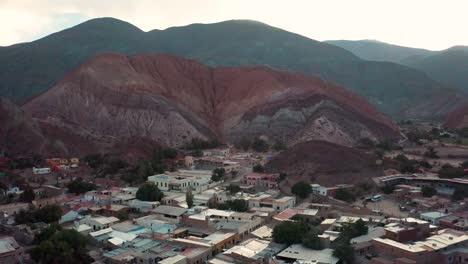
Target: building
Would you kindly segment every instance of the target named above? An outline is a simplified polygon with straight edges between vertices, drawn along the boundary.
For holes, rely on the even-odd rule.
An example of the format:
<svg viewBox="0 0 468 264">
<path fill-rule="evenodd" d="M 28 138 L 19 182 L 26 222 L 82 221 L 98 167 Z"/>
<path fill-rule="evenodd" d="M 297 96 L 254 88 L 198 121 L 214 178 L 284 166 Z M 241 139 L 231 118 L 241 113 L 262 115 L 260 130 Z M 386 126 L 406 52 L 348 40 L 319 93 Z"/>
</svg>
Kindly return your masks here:
<svg viewBox="0 0 468 264">
<path fill-rule="evenodd" d="M 24 251 L 23 247 L 21 247 L 13 237 L 9 236 L 3 236 L 5 237 L 0 237 L 0 263 L 5 264 L 11 264 L 22 263 L 23 261 L 24 255 Z"/>
<path fill-rule="evenodd" d="M 304 263 L 313 263 L 330 264 L 334 264 L 338 263 L 339 259 L 333 256 L 333 249 L 328 248 L 321 250 L 317 250 L 309 249 L 305 247 L 300 244 L 293 244 L 282 251 L 275 257 L 280 260 L 284 260 L 290 263 L 297 261 L 300 263 L 301 261 Z"/>
<path fill-rule="evenodd" d="M 277 244 L 270 241 L 263 240 L 257 239 L 248 239 L 240 244 L 233 247 L 229 249 L 222 254 L 231 257 L 239 262 L 244 263 L 255 263 L 255 261 L 264 259 L 267 255 L 271 256 L 275 255 L 281 251 L 285 247 L 283 245 Z"/>
<path fill-rule="evenodd" d="M 182 215 L 186 213 L 187 209 L 183 208 L 170 206 L 162 205 L 161 205 L 152 210 L 152 213 L 160 220 L 166 221 L 172 223 L 178 223 L 182 220 Z"/>
<path fill-rule="evenodd" d="M 456 214 L 449 215 L 438 219 L 439 223 L 440 226 L 444 228 L 448 228 L 460 231 L 468 231 L 468 214 L 464 214 L 464 213 L 459 214 L 455 213 Z"/>
<path fill-rule="evenodd" d="M 278 188 L 279 174 L 258 173 L 247 173 L 243 178 L 243 183 L 248 185 L 259 186 L 269 188 Z"/>
<path fill-rule="evenodd" d="M 447 216 L 447 214 L 441 212 L 437 212 L 437 211 L 435 212 L 431 212 L 421 213 L 420 215 L 420 219 L 428 221 L 434 225 L 438 225 L 439 223 L 439 219 L 440 219 Z"/>
<path fill-rule="evenodd" d="M 268 198 L 262 197 L 257 197 L 249 199 L 249 208 L 258 207 L 263 207 L 272 208 L 278 211 L 282 211 L 288 208 L 289 208 L 293 207 L 296 203 L 296 201 L 295 197 L 290 196 L 286 196 L 278 199 L 274 199 L 267 197 Z"/>
<path fill-rule="evenodd" d="M 239 171 L 241 167 L 239 162 L 226 160 L 222 158 L 212 157 L 201 157 L 203 158 L 198 158 L 194 160 L 194 166 L 196 170 L 213 170 L 217 168 L 224 168 L 226 172 L 226 173 L 230 173 L 232 171 Z"/>
<path fill-rule="evenodd" d="M 316 220 L 318 211 L 317 209 L 313 209 L 293 208 L 288 208 L 273 217 L 274 220 L 282 222 L 283 221 L 287 221 L 292 219 L 295 217 L 299 217 L 305 221 L 306 222 L 312 222 Z"/>
<path fill-rule="evenodd" d="M 100 216 L 96 217 L 92 217 L 88 215 L 83 219 L 81 219 L 79 223 L 87 225 L 93 228 L 93 230 L 101 230 L 106 229 L 110 227 L 114 224 L 120 221 L 118 218 L 114 217 L 106 217 Z"/>
<path fill-rule="evenodd" d="M 26 211 L 29 210 L 30 205 L 27 203 L 12 203 L 10 204 L 0 205 L 0 213 L 5 215 L 11 216 L 15 215 L 21 211 L 22 210 Z"/>
<path fill-rule="evenodd" d="M 154 183 L 160 190 L 164 191 L 168 191 L 185 192 L 189 189 L 197 193 L 201 192 L 208 189 L 209 184 L 211 180 L 211 172 L 207 173 L 206 171 L 199 173 L 188 173 L 188 171 L 181 171 L 173 173 L 167 172 L 164 174 L 153 175 L 148 177 L 148 181 Z"/>
<path fill-rule="evenodd" d="M 467 256 L 466 248 L 468 247 L 468 234 L 450 229 L 445 229 L 440 231 L 436 234 L 424 240 L 410 243 L 402 243 L 386 238 L 376 238 L 372 240 L 372 244 L 379 256 L 385 256 L 388 262 L 386 263 L 399 263 L 398 259 L 404 258 L 410 261 L 406 263 L 430 264 L 435 263 L 445 264 L 446 263 L 464 263 L 462 262 L 457 262 L 459 259 L 464 261 Z"/>
</svg>

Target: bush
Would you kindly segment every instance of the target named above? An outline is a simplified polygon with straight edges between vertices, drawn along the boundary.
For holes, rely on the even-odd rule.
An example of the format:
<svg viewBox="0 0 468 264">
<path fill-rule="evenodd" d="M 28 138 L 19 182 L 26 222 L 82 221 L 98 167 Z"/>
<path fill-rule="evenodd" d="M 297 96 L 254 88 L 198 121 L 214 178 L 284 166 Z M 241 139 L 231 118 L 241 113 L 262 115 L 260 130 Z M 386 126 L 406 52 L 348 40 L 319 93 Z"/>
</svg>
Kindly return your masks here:
<svg viewBox="0 0 468 264">
<path fill-rule="evenodd" d="M 273 144 L 272 148 L 273 150 L 278 151 L 284 150 L 286 149 L 286 145 L 282 142 L 281 141 L 277 141 Z"/>
<path fill-rule="evenodd" d="M 288 173 L 283 172 L 279 174 L 279 181 L 282 181 L 286 179 L 288 175 L 286 174 Z"/>
<path fill-rule="evenodd" d="M 240 186 L 234 184 L 231 184 L 225 188 L 229 191 L 229 192 L 231 195 L 236 193 L 240 191 L 241 190 Z"/>
<path fill-rule="evenodd" d="M 138 190 L 136 194 L 136 198 L 139 200 L 144 201 L 151 201 L 149 202 L 157 201 L 161 201 L 161 200 L 164 196 L 163 192 L 159 190 L 159 189 L 155 184 L 151 183 L 144 183 Z"/>
<path fill-rule="evenodd" d="M 301 198 L 307 198 L 312 191 L 311 185 L 307 183 L 302 181 L 300 181 L 298 182 L 292 186 L 291 191 L 292 193 Z"/>
<path fill-rule="evenodd" d="M 222 180 L 223 178 L 224 180 L 225 173 L 225 169 L 223 168 L 215 168 L 212 173 L 212 175 L 211 180 L 217 182 Z"/>
<path fill-rule="evenodd" d="M 252 169 L 253 171 L 254 172 L 259 173 L 263 173 L 265 171 L 264 167 L 260 164 L 255 164 L 257 165 L 254 165 Z"/>
<path fill-rule="evenodd" d="M 291 221 L 284 221 L 274 227 L 272 236 L 275 242 L 277 243 L 290 245 L 292 244 L 301 243 L 304 236 L 308 230 L 308 226 L 304 222 L 300 221 L 295 222 Z"/>
<path fill-rule="evenodd" d="M 269 149 L 269 147 L 266 141 L 258 137 L 254 139 L 251 146 L 254 151 L 259 152 L 267 152 Z"/>
<path fill-rule="evenodd" d="M 424 154 L 425 157 L 436 159 L 440 157 L 437 155 L 437 151 L 433 148 L 435 147 L 429 146 Z"/>
<path fill-rule="evenodd" d="M 382 192 L 385 194 L 392 194 L 394 192 L 395 188 L 395 186 L 391 185 L 387 185 L 389 186 L 385 186 L 381 187 Z"/>
<path fill-rule="evenodd" d="M 320 233 L 318 229 L 316 228 L 311 228 L 305 235 L 302 240 L 302 245 L 308 248 L 316 250 L 320 250 L 324 248 L 321 246 L 320 239 L 318 236 Z"/>
<path fill-rule="evenodd" d="M 96 189 L 96 185 L 92 183 L 85 182 L 82 178 L 78 178 L 68 184 L 67 187 L 69 191 L 69 192 L 73 193 L 77 195 L 85 193 L 89 191 L 94 190 Z"/>
<path fill-rule="evenodd" d="M 437 194 L 437 193 L 436 189 L 432 188 L 433 187 L 423 186 L 421 192 L 422 190 L 422 195 L 425 197 L 431 197 Z"/>
<path fill-rule="evenodd" d="M 355 197 L 354 196 L 351 192 L 346 189 L 341 188 L 337 190 L 334 198 L 344 201 L 349 202 L 353 202 L 355 201 Z"/>
</svg>

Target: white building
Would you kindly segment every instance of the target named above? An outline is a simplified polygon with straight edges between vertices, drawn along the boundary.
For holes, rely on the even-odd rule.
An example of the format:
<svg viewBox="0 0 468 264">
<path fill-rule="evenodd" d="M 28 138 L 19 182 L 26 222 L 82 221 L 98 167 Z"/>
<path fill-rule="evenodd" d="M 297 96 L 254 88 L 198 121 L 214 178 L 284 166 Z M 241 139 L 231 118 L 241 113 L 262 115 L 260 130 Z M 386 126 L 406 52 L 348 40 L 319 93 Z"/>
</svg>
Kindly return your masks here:
<svg viewBox="0 0 468 264">
<path fill-rule="evenodd" d="M 47 174 L 51 173 L 51 169 L 46 167 L 47 168 L 39 168 L 33 167 L 33 174 L 38 175 Z"/>
<path fill-rule="evenodd" d="M 120 221 L 118 218 L 114 217 L 105 217 L 101 216 L 97 217 L 92 217 L 88 214 L 84 219 L 80 220 L 79 224 L 84 224 L 90 226 L 95 230 L 100 230 L 108 228 L 119 221 Z"/>
<path fill-rule="evenodd" d="M 168 173 L 149 176 L 148 179 L 149 182 L 153 182 L 160 190 L 165 191 L 173 191 L 186 192 L 190 188 L 193 192 L 198 193 L 202 191 L 207 190 L 211 179 L 211 173 L 208 177 L 195 174 L 190 174 L 182 172 L 178 173 Z"/>
</svg>

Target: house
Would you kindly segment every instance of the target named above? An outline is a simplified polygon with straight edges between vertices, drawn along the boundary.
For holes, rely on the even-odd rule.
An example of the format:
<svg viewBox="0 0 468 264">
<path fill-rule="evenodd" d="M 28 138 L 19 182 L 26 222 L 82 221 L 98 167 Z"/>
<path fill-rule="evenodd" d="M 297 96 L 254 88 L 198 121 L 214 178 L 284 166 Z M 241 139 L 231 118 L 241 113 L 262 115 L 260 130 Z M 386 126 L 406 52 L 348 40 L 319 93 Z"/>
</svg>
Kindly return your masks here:
<svg viewBox="0 0 468 264">
<path fill-rule="evenodd" d="M 248 239 L 240 244 L 233 247 L 224 252 L 223 255 L 231 257 L 239 262 L 244 263 L 254 263 L 258 260 L 262 260 L 265 255 L 275 255 L 281 251 L 284 247 L 283 245 L 277 244 L 270 241 L 263 240 L 257 239 Z"/>
<path fill-rule="evenodd" d="M 102 217 L 104 216 L 91 217 L 90 215 L 86 215 L 84 219 L 80 220 L 79 224 L 84 224 L 92 227 L 94 231 L 98 230 L 102 230 L 108 228 L 114 224 L 120 221 L 118 218 L 114 217 Z"/>
<path fill-rule="evenodd" d="M 294 206 L 296 202 L 296 198 L 291 196 L 287 196 L 277 199 L 258 197 L 253 198 L 249 199 L 249 206 L 250 208 L 255 207 L 265 207 L 272 208 L 276 210 L 281 211 Z"/>
<path fill-rule="evenodd" d="M 164 191 L 168 191 L 185 192 L 189 189 L 197 193 L 201 192 L 208 189 L 209 184 L 211 180 L 211 171 L 208 175 L 204 172 L 201 174 L 186 173 L 186 171 L 180 171 L 180 172 L 160 174 L 151 176 L 148 177 L 148 181 L 154 183 L 160 190 Z"/>
<path fill-rule="evenodd" d="M 152 213 L 157 216 L 159 220 L 163 220 L 172 223 L 178 223 L 182 220 L 182 215 L 188 211 L 184 208 L 161 205 L 152 210 Z"/>
<path fill-rule="evenodd" d="M 24 255 L 24 251 L 23 247 L 21 247 L 13 237 L 9 236 L 3 236 L 5 237 L 0 237 L 0 263 L 5 264 L 11 264 L 22 263 L 23 261 Z"/>
<path fill-rule="evenodd" d="M 305 247 L 300 244 L 293 244 L 282 251 L 276 255 L 276 258 L 280 260 L 284 260 L 290 263 L 297 261 L 301 264 L 301 260 L 304 263 L 313 263 L 330 264 L 334 264 L 338 263 L 339 259 L 333 256 L 333 249 L 328 248 L 321 250 L 317 250 L 309 249 Z"/>
<path fill-rule="evenodd" d="M 274 216 L 273 215 L 273 219 L 281 222 L 290 220 L 294 217 L 297 216 L 304 220 L 306 222 L 311 222 L 315 220 L 317 218 L 318 210 L 314 209 L 293 208 L 289 208 L 284 210 L 278 214 Z"/>
<path fill-rule="evenodd" d="M 244 176 L 243 181 L 243 183 L 248 185 L 259 186 L 269 188 L 278 188 L 279 174 L 258 173 L 248 173 Z"/>
<path fill-rule="evenodd" d="M 456 214 L 449 215 L 438 219 L 439 223 L 440 226 L 444 228 L 449 228 L 460 231 L 468 231 L 468 214 L 466 214 L 460 213 L 462 214 L 454 213 Z"/>
<path fill-rule="evenodd" d="M 424 220 L 428 221 L 434 225 L 438 225 L 439 223 L 439 219 L 440 219 L 449 215 L 441 212 L 434 211 L 436 212 L 431 212 L 421 213 L 420 216 L 421 219 Z"/>
<path fill-rule="evenodd" d="M 450 229 L 445 229 L 438 232 L 434 235 L 424 240 L 411 243 L 402 243 L 386 238 L 376 238 L 371 241 L 374 248 L 378 254 L 386 257 L 386 263 L 410 263 L 427 264 L 438 263 L 442 264 L 457 263 L 464 263 L 457 260 L 463 260 L 467 257 L 466 253 L 466 249 L 468 246 L 468 233 L 458 231 Z M 403 262 L 398 260 L 403 258 L 409 261 Z M 376 263 L 383 263 L 381 262 L 373 262 Z"/>
</svg>

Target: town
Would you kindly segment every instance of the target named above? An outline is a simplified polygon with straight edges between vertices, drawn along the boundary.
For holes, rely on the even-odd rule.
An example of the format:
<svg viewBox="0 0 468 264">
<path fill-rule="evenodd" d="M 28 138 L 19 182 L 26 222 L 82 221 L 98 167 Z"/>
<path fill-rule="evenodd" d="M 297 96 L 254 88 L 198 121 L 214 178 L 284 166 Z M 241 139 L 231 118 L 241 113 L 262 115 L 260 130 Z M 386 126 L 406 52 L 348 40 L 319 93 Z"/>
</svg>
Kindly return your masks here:
<svg viewBox="0 0 468 264">
<path fill-rule="evenodd" d="M 63 260 L 70 256 L 83 263 L 106 263 L 113 264 L 136 263 L 190 264 L 265 263 L 372 263 L 376 264 L 427 263 L 468 263 L 468 178 L 444 177 L 424 169 L 406 169 L 407 158 L 398 147 L 384 153 L 383 160 L 400 161 L 400 171 L 388 168 L 384 175 L 376 175 L 368 181 L 324 186 L 313 182 L 293 181 L 286 172 L 272 172 L 267 169 L 267 162 L 285 147 L 280 144 L 269 149 L 261 138 L 249 144 L 234 146 L 194 140 L 184 149 L 156 149 L 149 160 L 140 159 L 134 167 L 114 156 L 98 154 L 81 157 L 40 158 L 36 157 L 1 157 L 3 202 L 0 206 L 0 263 L 29 263 L 34 260 L 52 264 L 57 258 Z"/>
</svg>

